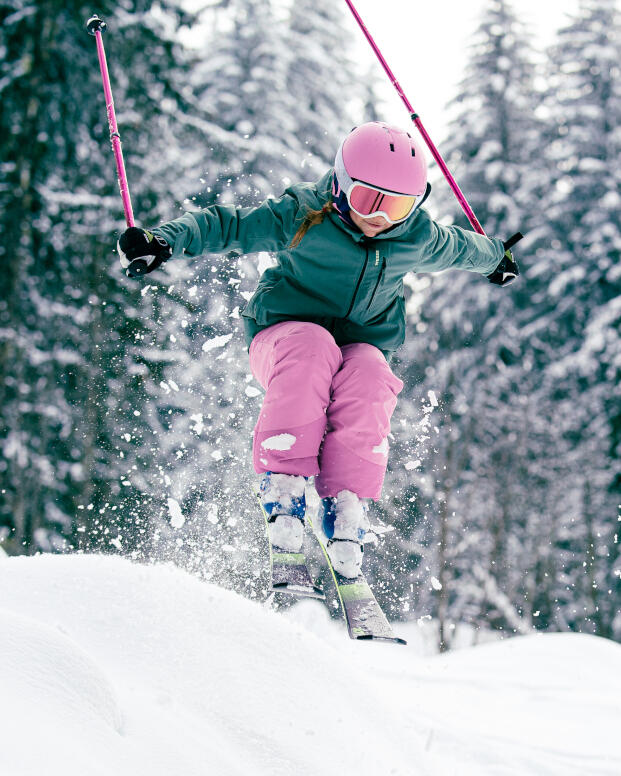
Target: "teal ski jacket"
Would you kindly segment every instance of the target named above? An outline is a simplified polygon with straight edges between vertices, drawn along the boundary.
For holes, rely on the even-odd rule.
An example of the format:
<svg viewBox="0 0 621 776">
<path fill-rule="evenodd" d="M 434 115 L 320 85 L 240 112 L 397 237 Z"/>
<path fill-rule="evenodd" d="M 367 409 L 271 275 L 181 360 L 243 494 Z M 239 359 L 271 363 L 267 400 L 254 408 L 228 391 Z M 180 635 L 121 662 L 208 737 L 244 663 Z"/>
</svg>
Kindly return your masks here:
<svg viewBox="0 0 621 776">
<path fill-rule="evenodd" d="M 333 171 L 329 170 L 318 182 L 291 185 L 279 199 L 268 199 L 257 207 L 213 206 L 199 212 L 190 212 L 153 230 L 172 246 L 172 256 L 196 256 L 206 253 L 237 252 L 241 254 L 266 251 L 276 253 L 277 264 L 264 272 L 255 292 L 242 313 L 248 346 L 258 331 L 284 320 L 297 320 L 317 323 L 331 332 L 340 346 L 365 341 L 377 347 L 388 357 L 404 342 L 406 329 L 403 279 L 407 272 L 434 272 L 449 269 L 463 269 L 487 275 L 495 270 L 505 253 L 502 242 L 453 226 L 444 226 L 434 221 L 421 207 L 406 221 L 370 238 L 344 222 L 336 212 L 328 213 L 320 224 L 312 226 L 295 249 L 288 246 L 309 210 L 318 210 L 330 201 Z"/>
</svg>

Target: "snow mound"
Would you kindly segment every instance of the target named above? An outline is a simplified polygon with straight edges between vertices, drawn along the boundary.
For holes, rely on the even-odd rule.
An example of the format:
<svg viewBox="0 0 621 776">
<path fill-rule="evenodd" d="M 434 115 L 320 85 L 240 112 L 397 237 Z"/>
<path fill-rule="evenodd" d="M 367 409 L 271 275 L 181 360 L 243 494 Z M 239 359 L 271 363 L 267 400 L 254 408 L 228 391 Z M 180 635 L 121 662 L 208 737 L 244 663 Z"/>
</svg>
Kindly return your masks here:
<svg viewBox="0 0 621 776">
<path fill-rule="evenodd" d="M 232 593 L 201 582 L 170 566 L 142 566 L 114 557 L 76 555 L 5 559 L 0 565 L 0 729 L 3 733 L 1 773 L 11 776 L 171 775 L 266 776 L 412 776 L 611 775 L 621 773 L 621 758 L 617 749 L 620 645 L 592 637 L 567 635 L 521 638 L 434 658 L 421 659 L 412 648 L 349 641 L 342 625 L 330 622 L 322 604 L 294 607 L 286 617 Z"/>
<path fill-rule="evenodd" d="M 307 776 L 332 773 L 383 773 L 385 748 L 402 752 L 391 758 L 401 775 L 408 773 L 404 754 L 417 755 L 415 738 L 403 748 L 398 730 L 388 731 L 382 716 L 389 711 L 388 704 L 360 681 L 360 676 L 336 650 L 281 616 L 232 593 L 200 582 L 176 568 L 139 566 L 114 557 L 84 556 L 44 556 L 8 559 L 0 570 L 0 586 L 13 612 L 24 612 L 43 635 L 26 655 L 6 698 L 16 698 L 28 684 L 52 713 L 55 707 L 62 712 L 55 721 L 52 714 L 39 721 L 58 745 L 40 748 L 39 774 L 151 774 L 286 775 Z M 83 696 L 68 716 L 69 692 L 61 693 L 62 677 L 50 684 L 44 672 L 32 672 L 30 664 L 47 665 L 44 654 L 51 643 L 61 651 L 63 642 L 67 651 L 64 666 L 72 663 L 78 644 L 100 670 L 92 670 L 90 683 L 80 680 Z M 19 756 L 37 734 L 23 718 L 2 757 L 12 763 L 11 776 L 30 773 L 29 767 L 20 771 Z M 94 680 L 107 675 L 116 690 L 124 727 L 110 725 L 111 710 L 104 718 L 100 697 L 106 680 Z M 99 726 L 84 723 L 79 736 L 84 743 L 84 758 L 75 753 L 76 722 L 84 706 L 100 708 Z M 13 703 L 4 701 L 0 704 L 0 730 L 10 721 Z M 385 738 L 380 747 L 367 748 L 365 738 L 375 730 Z M 39 702 L 32 693 L 27 707 Z M 31 772 L 38 771 L 34 755 Z"/>
<path fill-rule="evenodd" d="M 4 700 L 0 711 L 3 745 L 3 761 L 11 763 L 8 773 L 29 773 L 29 767 L 22 771 L 18 768 L 31 762 L 33 772 L 45 772 L 45 764 L 41 757 L 43 752 L 53 752 L 63 740 L 74 749 L 80 750 L 82 741 L 87 745 L 82 753 L 89 761 L 94 739 L 102 741 L 122 734 L 122 716 L 115 690 L 107 676 L 80 646 L 57 628 L 0 609 L 0 663 L 2 667 L 1 694 Z M 38 752 L 33 759 L 31 742 L 24 747 L 24 731 L 36 732 L 36 745 Z M 85 731 L 89 732 L 88 740 L 83 739 Z"/>
</svg>

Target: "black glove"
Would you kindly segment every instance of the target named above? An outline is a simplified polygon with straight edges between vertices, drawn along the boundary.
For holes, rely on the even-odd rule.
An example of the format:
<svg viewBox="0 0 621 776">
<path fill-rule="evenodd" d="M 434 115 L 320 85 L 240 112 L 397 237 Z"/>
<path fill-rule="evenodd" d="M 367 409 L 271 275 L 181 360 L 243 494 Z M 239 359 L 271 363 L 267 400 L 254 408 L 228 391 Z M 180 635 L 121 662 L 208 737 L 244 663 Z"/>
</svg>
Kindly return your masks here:
<svg viewBox="0 0 621 776">
<path fill-rule="evenodd" d="M 146 230 L 136 227 L 129 227 L 119 238 L 117 245 L 121 266 L 126 270 L 126 274 L 130 277 L 138 277 L 151 272 L 157 268 L 171 256 L 172 249 L 164 239 Z"/>
<path fill-rule="evenodd" d="M 488 280 L 492 283 L 502 286 L 507 285 L 515 280 L 520 273 L 518 266 L 512 255 L 511 250 L 507 248 L 503 257 L 497 267 L 491 274 L 487 275 Z"/>
</svg>

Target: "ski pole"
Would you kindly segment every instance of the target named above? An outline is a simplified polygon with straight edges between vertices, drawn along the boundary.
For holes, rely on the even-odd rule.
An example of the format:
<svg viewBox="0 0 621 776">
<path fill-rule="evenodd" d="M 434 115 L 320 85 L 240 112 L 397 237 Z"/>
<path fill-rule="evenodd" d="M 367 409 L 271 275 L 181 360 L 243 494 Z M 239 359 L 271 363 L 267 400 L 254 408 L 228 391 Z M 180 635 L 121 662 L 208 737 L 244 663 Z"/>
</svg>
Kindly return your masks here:
<svg viewBox="0 0 621 776">
<path fill-rule="evenodd" d="M 134 219 L 121 146 L 121 141 L 116 119 L 109 75 L 103 43 L 102 34 L 106 29 L 106 23 L 95 14 L 86 23 L 87 31 L 95 37 L 99 62 L 103 84 L 111 142 L 116 162 L 117 175 L 126 221 L 128 227 L 134 227 Z"/>
<path fill-rule="evenodd" d="M 485 231 L 479 222 L 440 153 L 425 129 L 418 115 L 407 98 L 403 90 L 364 23 L 360 15 L 353 4 L 352 0 L 345 0 L 353 15 L 372 48 L 387 75 L 408 110 L 411 119 L 419 131 L 434 159 L 439 166 L 474 230 L 479 233 L 485 235 Z M 518 232 L 506 241 L 506 245 L 513 245 L 523 236 Z"/>
</svg>

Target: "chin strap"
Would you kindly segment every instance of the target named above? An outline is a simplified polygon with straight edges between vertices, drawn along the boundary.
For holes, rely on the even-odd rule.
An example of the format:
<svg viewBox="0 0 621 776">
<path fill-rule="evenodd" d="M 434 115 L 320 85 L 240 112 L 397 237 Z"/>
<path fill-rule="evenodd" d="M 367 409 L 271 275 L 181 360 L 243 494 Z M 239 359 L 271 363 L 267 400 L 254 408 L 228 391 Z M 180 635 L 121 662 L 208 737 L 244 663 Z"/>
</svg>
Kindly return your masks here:
<svg viewBox="0 0 621 776">
<path fill-rule="evenodd" d="M 421 203 L 417 203 L 416 208 L 417 209 L 423 205 L 426 200 L 427 200 L 431 193 L 432 187 L 430 183 L 428 182 L 426 186 L 426 190 L 420 202 Z"/>
<path fill-rule="evenodd" d="M 332 202 L 334 207 L 342 221 L 350 227 L 358 231 L 360 231 L 351 218 L 349 204 L 345 193 L 341 187 L 335 172 L 333 173 L 332 194 Z"/>
</svg>

